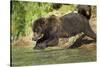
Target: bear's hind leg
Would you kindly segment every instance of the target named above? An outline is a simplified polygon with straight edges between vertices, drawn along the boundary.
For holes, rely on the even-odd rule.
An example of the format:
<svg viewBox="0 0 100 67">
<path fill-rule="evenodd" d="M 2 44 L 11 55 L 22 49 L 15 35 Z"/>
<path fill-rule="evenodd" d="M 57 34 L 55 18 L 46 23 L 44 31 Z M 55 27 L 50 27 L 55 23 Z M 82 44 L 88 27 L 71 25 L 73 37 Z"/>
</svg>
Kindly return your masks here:
<svg viewBox="0 0 100 67">
<path fill-rule="evenodd" d="M 85 34 L 90 37 L 94 39 L 96 42 L 96 35 L 91 28 L 87 28 L 84 33 Z"/>
</svg>

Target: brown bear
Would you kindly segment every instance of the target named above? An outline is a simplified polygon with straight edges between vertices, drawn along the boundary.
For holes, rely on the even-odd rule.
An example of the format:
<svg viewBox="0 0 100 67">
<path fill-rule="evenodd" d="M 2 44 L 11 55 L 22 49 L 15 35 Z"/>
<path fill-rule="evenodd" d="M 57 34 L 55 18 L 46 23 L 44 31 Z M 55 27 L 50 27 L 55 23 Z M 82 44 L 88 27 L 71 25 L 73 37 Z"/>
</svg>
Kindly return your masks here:
<svg viewBox="0 0 100 67">
<path fill-rule="evenodd" d="M 43 18 L 43 17 L 38 19 L 34 21 L 32 28 L 33 32 L 33 40 L 37 41 L 36 42 L 36 46 L 33 48 L 38 49 L 43 49 L 51 45 L 59 43 L 58 42 L 59 38 L 67 38 L 78 34 L 82 32 L 85 34 L 83 35 L 86 35 L 94 39 L 95 41 L 96 39 L 96 35 L 92 30 L 89 24 L 89 20 L 85 17 L 82 15 L 78 13 L 71 13 L 67 14 L 61 17 L 59 17 L 52 15 L 51 16 L 47 18 Z"/>
</svg>

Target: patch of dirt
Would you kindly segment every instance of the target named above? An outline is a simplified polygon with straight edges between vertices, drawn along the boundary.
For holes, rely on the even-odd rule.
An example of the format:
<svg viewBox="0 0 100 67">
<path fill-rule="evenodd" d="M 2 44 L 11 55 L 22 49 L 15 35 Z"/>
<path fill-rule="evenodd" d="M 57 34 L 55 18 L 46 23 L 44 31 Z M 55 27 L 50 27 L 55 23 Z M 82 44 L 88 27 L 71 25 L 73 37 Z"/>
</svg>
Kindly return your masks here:
<svg viewBox="0 0 100 67">
<path fill-rule="evenodd" d="M 90 43 L 92 44 L 85 44 L 78 48 L 80 48 L 91 49 L 92 50 L 96 49 L 96 44 L 94 43 Z"/>
<path fill-rule="evenodd" d="M 31 37 L 29 36 L 25 36 L 27 37 L 21 37 L 17 40 L 12 43 L 12 46 L 23 47 L 28 47 L 33 46 L 31 45 L 35 42 L 33 42 Z"/>
</svg>

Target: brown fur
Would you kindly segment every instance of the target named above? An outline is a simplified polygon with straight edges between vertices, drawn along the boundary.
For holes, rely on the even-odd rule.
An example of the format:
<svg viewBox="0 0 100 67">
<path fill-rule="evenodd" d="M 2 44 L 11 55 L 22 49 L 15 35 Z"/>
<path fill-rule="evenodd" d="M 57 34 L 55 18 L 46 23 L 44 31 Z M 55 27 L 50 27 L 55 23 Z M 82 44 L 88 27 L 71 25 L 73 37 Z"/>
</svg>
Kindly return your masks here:
<svg viewBox="0 0 100 67">
<path fill-rule="evenodd" d="M 96 35 L 92 30 L 89 24 L 89 22 L 83 15 L 76 13 L 70 13 L 61 17 L 58 17 L 53 15 L 48 18 L 40 18 L 35 21 L 33 25 L 33 32 L 36 32 L 38 36 L 32 39 L 36 40 L 37 43 L 36 44 L 35 48 L 37 49 L 41 49 L 46 48 L 46 47 L 51 45 L 59 43 L 58 42 L 59 38 L 63 37 L 64 39 L 64 37 L 67 38 L 75 35 L 82 32 L 86 35 L 94 39 L 96 39 Z M 41 38 L 40 35 L 43 34 L 43 35 Z M 35 34 L 34 36 L 36 36 Z"/>
</svg>

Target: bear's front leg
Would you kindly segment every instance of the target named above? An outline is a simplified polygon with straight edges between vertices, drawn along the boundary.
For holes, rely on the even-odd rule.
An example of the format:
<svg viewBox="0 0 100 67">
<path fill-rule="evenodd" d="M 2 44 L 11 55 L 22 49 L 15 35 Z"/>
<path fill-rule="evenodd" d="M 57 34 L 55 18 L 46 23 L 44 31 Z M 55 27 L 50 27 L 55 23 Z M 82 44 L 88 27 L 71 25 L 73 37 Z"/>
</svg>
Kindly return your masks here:
<svg viewBox="0 0 100 67">
<path fill-rule="evenodd" d="M 54 44 L 58 44 L 58 38 L 56 37 L 49 37 L 49 38 L 43 41 L 39 40 L 36 42 L 36 47 L 35 45 L 34 49 L 43 49 L 49 46 L 53 46 Z"/>
<path fill-rule="evenodd" d="M 54 46 L 58 44 L 59 40 L 57 37 L 50 37 L 49 39 L 45 41 L 47 46 Z"/>
<path fill-rule="evenodd" d="M 36 45 L 35 45 L 34 49 L 42 49 L 47 46 L 45 44 L 44 41 L 47 39 L 44 37 L 42 37 L 42 38 L 36 41 Z"/>
</svg>

